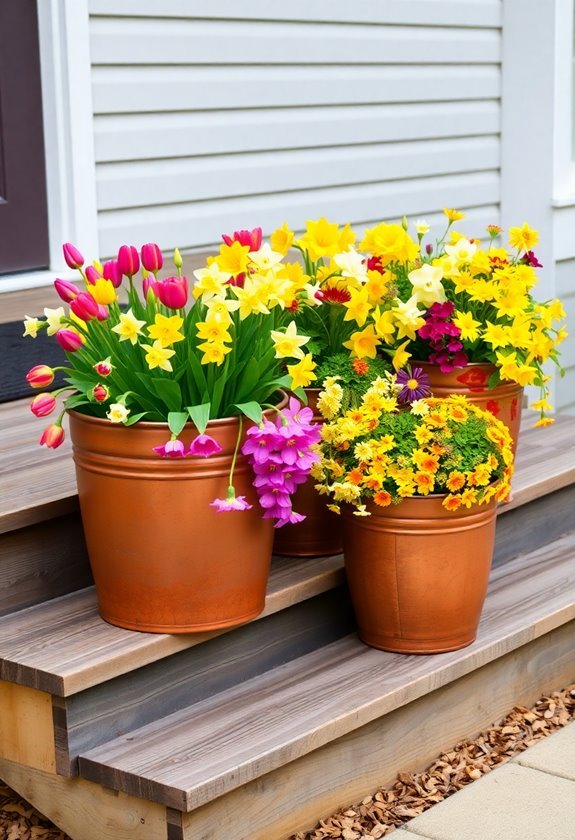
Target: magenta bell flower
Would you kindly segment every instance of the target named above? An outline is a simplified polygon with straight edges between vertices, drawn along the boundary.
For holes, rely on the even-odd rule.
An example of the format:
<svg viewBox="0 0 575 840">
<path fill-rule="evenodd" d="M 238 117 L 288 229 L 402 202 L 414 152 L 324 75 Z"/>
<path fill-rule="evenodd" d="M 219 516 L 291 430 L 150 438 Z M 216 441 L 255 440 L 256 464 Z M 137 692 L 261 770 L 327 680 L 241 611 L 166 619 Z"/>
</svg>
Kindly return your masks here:
<svg viewBox="0 0 575 840">
<path fill-rule="evenodd" d="M 84 262 L 84 258 L 80 251 L 75 246 L 70 243 L 66 243 L 62 245 L 65 262 L 72 269 L 77 269 L 83 266 Z"/>
<path fill-rule="evenodd" d="M 185 447 L 182 441 L 175 439 L 171 439 L 161 446 L 152 447 L 154 452 L 161 457 L 170 458 L 178 458 L 186 456 Z"/>
<path fill-rule="evenodd" d="M 139 271 L 140 262 L 138 252 L 134 246 L 122 245 L 119 250 L 117 259 L 118 269 L 122 275 L 125 275 L 131 278 Z"/>
<path fill-rule="evenodd" d="M 76 286 L 70 282 L 59 278 L 54 281 L 54 286 L 59 296 L 64 302 L 69 303 L 75 299 L 78 296 L 79 292 Z"/>
<path fill-rule="evenodd" d="M 70 302 L 70 308 L 77 317 L 84 321 L 88 321 L 98 317 L 98 304 L 91 295 L 85 292 L 80 292 L 75 299 Z"/>
<path fill-rule="evenodd" d="M 75 352 L 81 347 L 84 342 L 84 340 L 81 335 L 74 330 L 65 328 L 57 331 L 56 334 L 56 338 L 62 349 L 68 352 Z"/>
<path fill-rule="evenodd" d="M 231 484 L 228 488 L 226 499 L 216 499 L 210 503 L 210 506 L 215 508 L 216 512 L 242 511 L 251 509 L 253 506 L 247 502 L 245 496 L 241 495 L 236 497 L 234 488 Z"/>
<path fill-rule="evenodd" d="M 160 249 L 158 245 L 154 243 L 149 243 L 142 246 L 141 251 L 141 260 L 142 264 L 146 270 L 154 274 L 155 274 L 163 267 L 163 257 Z"/>
<path fill-rule="evenodd" d="M 205 434 L 200 434 L 193 439 L 191 443 L 187 455 L 198 456 L 207 458 L 223 450 L 219 443 L 210 436 Z"/>
<path fill-rule="evenodd" d="M 110 280 L 115 288 L 117 288 L 121 285 L 123 276 L 119 268 L 117 260 L 110 260 L 103 264 L 103 274 L 104 278 Z"/>
<path fill-rule="evenodd" d="M 183 275 L 182 277 L 170 277 L 155 281 L 154 288 L 154 292 L 162 304 L 171 309 L 181 309 L 186 305 L 188 297 L 188 279 Z"/>
</svg>

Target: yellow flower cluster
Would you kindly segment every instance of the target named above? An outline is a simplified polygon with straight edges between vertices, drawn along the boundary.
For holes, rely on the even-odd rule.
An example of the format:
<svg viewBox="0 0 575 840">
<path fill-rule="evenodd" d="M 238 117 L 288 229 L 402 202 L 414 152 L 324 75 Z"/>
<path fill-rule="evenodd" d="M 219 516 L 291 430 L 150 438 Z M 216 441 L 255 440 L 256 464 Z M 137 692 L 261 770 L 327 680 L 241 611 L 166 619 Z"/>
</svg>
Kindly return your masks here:
<svg viewBox="0 0 575 840">
<path fill-rule="evenodd" d="M 341 395 L 334 380 L 327 382 L 317 404 L 326 421 L 322 428 L 321 460 L 313 470 L 319 492 L 334 498 L 329 508 L 339 513 L 342 503 L 352 505 L 358 515 L 368 515 L 375 506 L 384 507 L 411 496 L 443 495 L 442 505 L 449 511 L 486 503 L 493 498 L 501 501 L 508 496 L 513 468 L 512 441 L 507 428 L 491 414 L 480 409 L 462 396 L 420 400 L 414 403 L 415 410 L 398 410 L 395 396 L 397 388 L 392 379 L 377 378 L 367 391 L 356 409 L 343 410 Z"/>
</svg>

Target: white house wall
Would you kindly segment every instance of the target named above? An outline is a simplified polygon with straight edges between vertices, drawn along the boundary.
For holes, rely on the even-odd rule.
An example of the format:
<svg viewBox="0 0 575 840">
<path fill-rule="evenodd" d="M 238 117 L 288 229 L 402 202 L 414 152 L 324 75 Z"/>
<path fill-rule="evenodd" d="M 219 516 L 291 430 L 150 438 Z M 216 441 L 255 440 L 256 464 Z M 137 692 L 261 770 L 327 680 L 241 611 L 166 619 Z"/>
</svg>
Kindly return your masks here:
<svg viewBox="0 0 575 840">
<path fill-rule="evenodd" d="M 164 247 L 202 248 L 217 242 L 222 231 L 261 224 L 267 232 L 284 221 L 302 229 L 306 219 L 323 215 L 360 226 L 382 219 L 425 216 L 446 205 L 466 209 L 473 233 L 499 218 L 500 182 L 501 0 L 404 0 L 394 3 L 371 0 L 292 0 L 283 4 L 262 0 L 240 5 L 236 0 L 89 0 L 99 238 L 101 255 L 112 255 L 122 243 L 156 240 Z"/>
</svg>

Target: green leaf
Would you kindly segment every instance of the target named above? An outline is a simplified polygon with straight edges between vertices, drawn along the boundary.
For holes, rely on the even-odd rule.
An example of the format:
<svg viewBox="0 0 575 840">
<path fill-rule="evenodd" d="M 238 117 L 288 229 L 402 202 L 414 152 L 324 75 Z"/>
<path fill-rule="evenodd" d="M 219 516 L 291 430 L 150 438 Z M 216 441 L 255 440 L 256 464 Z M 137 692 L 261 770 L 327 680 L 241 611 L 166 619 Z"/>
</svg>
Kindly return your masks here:
<svg viewBox="0 0 575 840">
<path fill-rule="evenodd" d="M 211 403 L 204 403 L 204 404 L 193 406 L 188 406 L 187 411 L 198 430 L 200 434 L 204 433 L 210 418 Z"/>
<path fill-rule="evenodd" d="M 169 412 L 168 417 L 168 425 L 171 432 L 177 436 L 180 434 L 188 420 L 188 412 Z"/>
<path fill-rule="evenodd" d="M 171 411 L 176 411 L 180 408 L 182 401 L 181 390 L 177 382 L 171 379 L 163 378 L 155 378 L 150 380 L 151 384 L 152 392 L 156 393 Z"/>
<path fill-rule="evenodd" d="M 302 388 L 299 388 L 292 390 L 292 393 L 305 405 L 309 404 L 308 403 L 308 399 L 304 389 Z"/>
<path fill-rule="evenodd" d="M 262 407 L 256 402 L 252 401 L 247 403 L 235 404 L 235 405 L 243 414 L 255 423 L 259 425 L 262 421 L 262 414 L 263 416 Z"/>
<path fill-rule="evenodd" d="M 127 426 L 131 426 L 137 422 L 149 412 L 142 412 L 132 415 L 130 415 L 123 425 Z"/>
<path fill-rule="evenodd" d="M 64 401 L 64 405 L 66 409 L 73 409 L 79 406 L 90 403 L 86 395 L 82 394 L 75 394 L 70 396 Z"/>
</svg>

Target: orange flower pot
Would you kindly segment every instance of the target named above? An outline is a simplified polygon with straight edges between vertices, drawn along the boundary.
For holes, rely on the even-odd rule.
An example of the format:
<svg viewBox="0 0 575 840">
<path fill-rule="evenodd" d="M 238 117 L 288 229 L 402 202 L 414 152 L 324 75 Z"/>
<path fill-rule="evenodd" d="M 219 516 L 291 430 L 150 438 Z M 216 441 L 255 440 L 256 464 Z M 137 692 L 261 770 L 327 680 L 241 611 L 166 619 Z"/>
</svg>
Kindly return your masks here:
<svg viewBox="0 0 575 840">
<path fill-rule="evenodd" d="M 357 517 L 348 508 L 342 513 L 346 573 L 361 640 L 370 646 L 392 652 L 418 654 L 442 653 L 464 647 L 474 642 L 486 593 L 494 546 L 496 514 L 496 501 L 451 513 L 442 508 L 443 496 L 408 497 L 396 505 L 384 508 L 368 503 L 372 516 Z"/>
<path fill-rule="evenodd" d="M 444 397 L 454 394 L 464 395 L 481 409 L 489 411 L 507 426 L 513 439 L 513 451 L 515 455 L 518 440 L 524 389 L 515 382 L 505 381 L 493 388 L 488 387 L 489 379 L 497 368 L 489 363 L 470 363 L 464 368 L 455 369 L 450 373 L 442 373 L 437 365 L 414 360 L 413 367 L 420 367 L 429 378 L 433 396 Z"/>
<path fill-rule="evenodd" d="M 274 554 L 297 557 L 309 557 L 339 554 L 342 550 L 342 529 L 340 517 L 328 509 L 329 497 L 320 495 L 315 488 L 315 480 L 310 476 L 307 481 L 298 487 L 293 497 L 293 509 L 307 518 L 297 525 L 286 525 L 276 530 L 274 540 Z M 321 423 L 323 418 L 317 407 L 317 402 L 321 389 L 317 388 L 306 389 L 309 407 L 314 411 L 314 422 Z"/>
<path fill-rule="evenodd" d="M 245 457 L 239 454 L 233 476 L 237 495 L 244 495 L 253 506 L 252 510 L 218 513 L 209 504 L 216 498 L 226 498 L 229 470 L 237 437 L 238 418 L 210 421 L 207 431 L 223 449 L 212 457 L 159 458 L 152 447 L 164 444 L 170 435 L 167 424 L 143 422 L 127 427 L 71 411 L 69 417 L 82 519 L 102 617 L 110 623 L 127 629 L 163 633 L 182 633 L 212 630 L 240 624 L 257 616 L 264 607 L 273 538 L 272 522 L 261 518 L 262 512 L 252 483 L 253 475 Z M 190 422 L 179 437 L 188 446 L 198 432 Z"/>
</svg>

